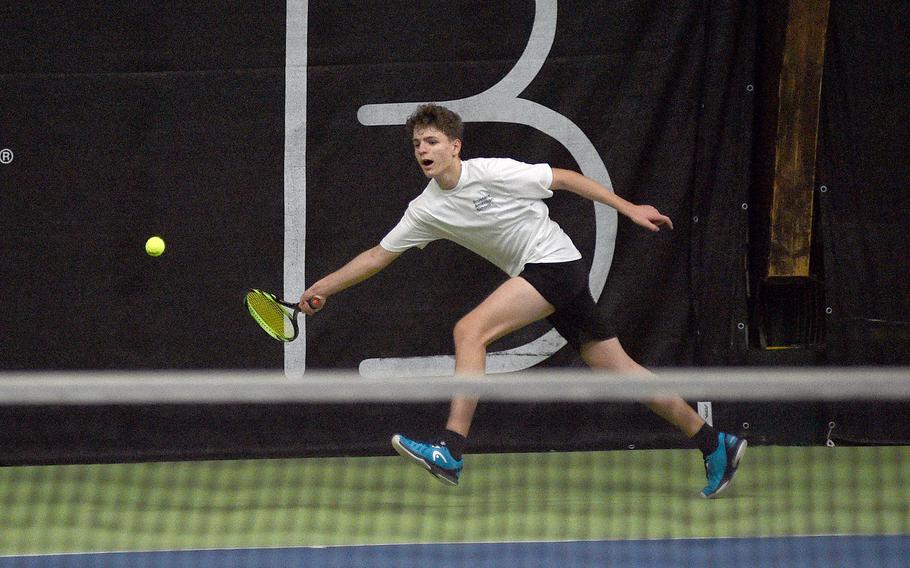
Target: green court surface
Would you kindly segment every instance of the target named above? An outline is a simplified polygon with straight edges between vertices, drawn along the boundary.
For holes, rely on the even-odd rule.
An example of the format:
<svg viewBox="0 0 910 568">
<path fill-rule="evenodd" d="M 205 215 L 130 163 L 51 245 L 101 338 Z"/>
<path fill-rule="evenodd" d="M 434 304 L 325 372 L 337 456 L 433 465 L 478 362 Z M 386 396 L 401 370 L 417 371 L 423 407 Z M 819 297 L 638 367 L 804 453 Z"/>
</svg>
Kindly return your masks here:
<svg viewBox="0 0 910 568">
<path fill-rule="evenodd" d="M 704 537 L 815 535 L 881 535 L 910 534 L 910 447 L 764 447 L 750 447 L 731 489 L 718 500 L 706 501 L 697 495 L 704 483 L 703 465 L 697 450 L 670 450 L 468 455 L 460 487 L 445 486 L 411 463 L 396 457 L 256 460 L 18 467 L 0 468 L 0 555 L 101 551 L 308 546 L 389 543 L 488 542 L 699 538 Z"/>
</svg>

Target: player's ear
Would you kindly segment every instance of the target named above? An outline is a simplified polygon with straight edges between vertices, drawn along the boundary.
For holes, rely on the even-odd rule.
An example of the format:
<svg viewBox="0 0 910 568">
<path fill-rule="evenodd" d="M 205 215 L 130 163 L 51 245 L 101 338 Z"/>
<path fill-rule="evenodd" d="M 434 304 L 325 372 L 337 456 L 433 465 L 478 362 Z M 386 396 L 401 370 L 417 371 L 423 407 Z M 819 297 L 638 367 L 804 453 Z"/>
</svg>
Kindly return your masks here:
<svg viewBox="0 0 910 568">
<path fill-rule="evenodd" d="M 453 145 L 455 153 L 454 155 L 456 156 L 460 156 L 461 146 L 462 146 L 462 142 L 460 139 L 456 138 L 453 141 Z"/>
</svg>

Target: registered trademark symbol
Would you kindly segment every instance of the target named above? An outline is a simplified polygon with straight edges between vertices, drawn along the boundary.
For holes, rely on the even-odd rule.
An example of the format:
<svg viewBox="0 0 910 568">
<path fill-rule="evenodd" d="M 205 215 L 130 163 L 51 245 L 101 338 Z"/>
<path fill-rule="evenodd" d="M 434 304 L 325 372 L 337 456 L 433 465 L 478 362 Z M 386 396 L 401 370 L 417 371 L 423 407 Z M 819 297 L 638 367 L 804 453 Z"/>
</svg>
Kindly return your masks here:
<svg viewBox="0 0 910 568">
<path fill-rule="evenodd" d="M 0 163 L 4 164 L 8 164 L 12 162 L 14 157 L 12 150 L 3 148 L 5 149 L 0 150 Z"/>
</svg>

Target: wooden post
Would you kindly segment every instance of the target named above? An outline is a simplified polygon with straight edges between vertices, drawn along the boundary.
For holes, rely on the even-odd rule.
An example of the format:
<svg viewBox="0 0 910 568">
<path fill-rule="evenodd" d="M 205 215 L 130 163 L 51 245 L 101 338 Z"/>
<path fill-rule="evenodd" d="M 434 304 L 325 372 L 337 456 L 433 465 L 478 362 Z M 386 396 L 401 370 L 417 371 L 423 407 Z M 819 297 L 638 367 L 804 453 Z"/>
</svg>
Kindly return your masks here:
<svg viewBox="0 0 910 568">
<path fill-rule="evenodd" d="M 779 84 L 779 98 L 770 217 L 770 240 L 767 278 L 786 277 L 808 277 L 812 234 L 812 218 L 817 136 L 826 35 L 830 0 L 790 0 Z"/>
</svg>

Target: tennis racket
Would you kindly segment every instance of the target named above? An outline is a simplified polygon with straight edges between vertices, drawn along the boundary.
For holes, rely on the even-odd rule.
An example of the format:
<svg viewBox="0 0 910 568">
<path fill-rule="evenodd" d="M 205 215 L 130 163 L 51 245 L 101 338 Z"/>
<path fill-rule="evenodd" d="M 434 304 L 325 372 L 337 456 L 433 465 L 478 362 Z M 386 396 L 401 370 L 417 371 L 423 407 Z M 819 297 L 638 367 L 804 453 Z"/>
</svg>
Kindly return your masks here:
<svg viewBox="0 0 910 568">
<path fill-rule="evenodd" d="M 297 338 L 299 331 L 297 319 L 300 312 L 298 304 L 280 300 L 273 294 L 256 289 L 249 289 L 244 298 L 244 302 L 252 317 L 266 333 L 275 339 L 284 342 L 290 342 Z M 311 308 L 317 310 L 321 308 L 322 302 L 321 297 L 313 297 L 307 301 Z"/>
</svg>

